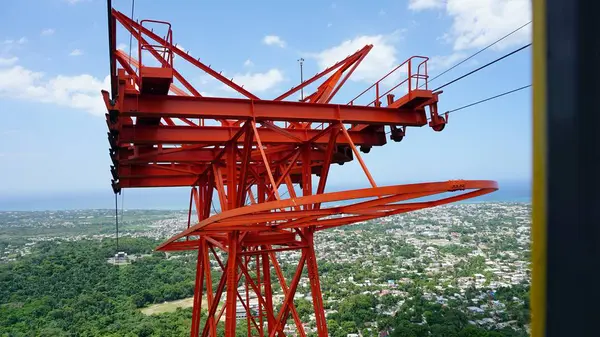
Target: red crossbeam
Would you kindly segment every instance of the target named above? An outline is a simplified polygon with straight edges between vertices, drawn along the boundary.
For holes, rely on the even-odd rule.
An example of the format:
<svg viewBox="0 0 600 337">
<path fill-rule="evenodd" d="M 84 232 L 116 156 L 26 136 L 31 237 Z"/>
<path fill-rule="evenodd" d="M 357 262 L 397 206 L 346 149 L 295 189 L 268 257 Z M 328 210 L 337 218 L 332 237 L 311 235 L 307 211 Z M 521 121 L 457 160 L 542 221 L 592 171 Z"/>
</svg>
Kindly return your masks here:
<svg viewBox="0 0 600 337">
<path fill-rule="evenodd" d="M 103 94 L 107 108 L 118 108 L 121 112 L 121 116 L 130 117 L 167 117 L 217 119 L 253 119 L 257 121 L 288 121 L 321 123 L 326 122 L 335 122 L 377 125 L 424 126 L 427 122 L 427 117 L 423 109 L 414 109 L 375 107 L 365 107 L 357 105 L 345 105 L 314 103 L 308 104 L 300 102 L 257 100 L 229 98 L 178 96 L 126 95 L 120 98 L 114 107 L 109 100 L 109 93 L 104 90 Z"/>
</svg>

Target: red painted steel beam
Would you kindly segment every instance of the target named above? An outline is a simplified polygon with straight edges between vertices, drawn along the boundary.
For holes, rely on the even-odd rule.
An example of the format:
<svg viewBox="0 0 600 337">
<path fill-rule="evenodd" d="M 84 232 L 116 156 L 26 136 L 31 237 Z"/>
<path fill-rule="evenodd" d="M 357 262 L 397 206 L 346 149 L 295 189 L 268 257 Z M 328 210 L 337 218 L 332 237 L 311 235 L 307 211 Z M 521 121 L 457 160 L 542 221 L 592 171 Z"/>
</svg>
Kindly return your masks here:
<svg viewBox="0 0 600 337">
<path fill-rule="evenodd" d="M 161 187 L 164 183 L 164 187 L 187 186 L 196 185 L 200 175 L 206 176 L 206 172 L 199 172 L 199 169 L 195 169 L 194 172 L 183 172 L 189 170 L 188 166 L 175 164 L 164 165 L 171 166 L 169 170 L 162 168 L 155 167 L 155 164 L 137 165 L 120 165 L 118 172 L 122 187 Z M 294 169 L 290 170 L 289 175 L 293 183 L 297 183 L 301 181 L 301 167 L 297 165 Z M 222 174 L 223 183 L 227 183 L 227 174 Z M 239 171 L 236 175 L 239 176 Z"/>
<path fill-rule="evenodd" d="M 220 151 L 206 147 L 205 149 L 193 149 L 167 153 L 162 153 L 158 152 L 155 154 L 140 156 L 135 156 L 132 150 L 124 149 L 119 152 L 120 163 L 125 164 L 130 164 L 153 163 L 157 162 L 162 163 L 168 162 L 187 163 L 208 163 L 217 159 L 216 154 Z M 311 155 L 312 162 L 320 162 L 324 160 L 326 155 L 323 151 L 315 150 Z M 289 154 L 286 152 L 279 152 L 268 155 L 271 161 L 278 161 L 283 159 Z M 224 155 L 220 160 L 220 162 L 225 162 L 227 155 Z M 256 157 L 251 159 L 253 162 L 260 159 Z"/>
<path fill-rule="evenodd" d="M 120 129 L 118 140 L 120 146 L 126 146 L 130 144 L 140 145 L 159 144 L 198 144 L 221 145 L 233 138 L 236 133 L 242 128 L 238 127 L 216 127 L 164 126 L 122 125 Z M 285 130 L 295 138 L 289 137 L 271 129 L 259 128 L 260 138 L 263 144 L 299 144 L 298 140 L 305 142 L 309 141 L 320 134 L 321 130 L 291 129 Z M 355 132 L 349 131 L 353 143 L 359 145 L 382 145 L 386 144 L 385 132 L 381 131 Z M 329 139 L 328 135 L 321 135 L 322 136 L 314 140 L 315 144 L 328 144 Z M 349 144 L 344 135 L 339 134 L 336 141 L 337 144 Z M 240 136 L 236 142 L 242 144 L 245 136 Z"/>
<path fill-rule="evenodd" d="M 166 149 L 161 151 L 157 149 L 136 155 L 132 149 L 123 148 L 119 152 L 119 161 L 123 164 L 134 164 L 154 162 L 211 162 L 216 159 L 219 149 L 209 148 L 203 148 L 177 149 L 176 153 L 173 149 Z"/>
<path fill-rule="evenodd" d="M 290 232 L 285 231 L 281 232 L 262 232 L 250 233 L 246 235 L 242 241 L 242 245 L 247 246 L 258 246 L 266 244 L 272 245 L 293 244 L 301 244 L 303 243 L 295 240 L 296 234 Z"/>
<path fill-rule="evenodd" d="M 186 175 L 163 175 L 161 176 L 157 176 L 125 177 L 120 177 L 120 184 L 122 188 L 143 188 L 166 187 L 188 187 L 196 185 L 198 180 L 198 176 Z M 300 183 L 301 178 L 299 173 L 295 173 L 292 176 L 293 183 Z"/>
<path fill-rule="evenodd" d="M 194 166 L 183 164 L 148 164 L 146 165 L 119 165 L 119 176 L 123 178 L 148 177 L 151 176 L 171 177 L 184 176 L 197 176 L 202 173 L 208 167 L 205 165 L 194 165 Z"/>
<path fill-rule="evenodd" d="M 197 177 L 189 176 L 178 176 L 176 177 L 153 177 L 131 178 L 120 178 L 119 182 L 122 188 L 143 188 L 160 187 L 176 187 L 193 186 L 197 180 Z"/>
<path fill-rule="evenodd" d="M 254 119 L 258 121 L 291 121 L 320 123 L 325 122 L 339 122 L 353 124 L 424 126 L 427 122 L 427 117 L 424 110 L 405 109 L 401 108 L 394 109 L 382 107 L 369 107 L 354 105 L 345 105 L 314 103 L 310 104 L 298 102 L 259 100 L 228 98 L 151 95 L 143 95 L 125 95 L 119 99 L 119 104 L 120 116 L 197 118 L 212 119 Z M 109 92 L 103 92 L 106 99 Z"/>
</svg>

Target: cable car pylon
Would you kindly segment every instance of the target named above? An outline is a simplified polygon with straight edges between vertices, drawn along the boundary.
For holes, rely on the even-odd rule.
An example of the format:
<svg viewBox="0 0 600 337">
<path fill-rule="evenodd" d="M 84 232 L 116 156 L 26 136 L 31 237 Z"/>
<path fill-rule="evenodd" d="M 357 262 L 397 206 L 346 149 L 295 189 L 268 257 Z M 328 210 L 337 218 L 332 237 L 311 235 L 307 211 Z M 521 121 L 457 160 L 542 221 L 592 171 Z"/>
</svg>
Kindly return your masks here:
<svg viewBox="0 0 600 337">
<path fill-rule="evenodd" d="M 347 104 L 332 104 L 332 99 L 372 49 L 369 45 L 273 99 L 261 99 L 174 45 L 171 25 L 165 21 L 148 20 L 134 21 L 119 11 L 112 9 L 109 22 L 112 90 L 102 92 L 106 106 L 113 189 L 153 187 L 190 187 L 187 229 L 159 245 L 158 251 L 197 250 L 197 265 L 191 329 L 191 336 L 217 336 L 217 323 L 225 316 L 225 336 L 235 337 L 238 318 L 245 317 L 249 336 L 283 336 L 287 320 L 292 317 L 297 335 L 306 336 L 304 325 L 295 307 L 294 298 L 303 270 L 308 274 L 318 337 L 328 336 L 313 235 L 323 230 L 450 203 L 490 193 L 498 188 L 495 181 L 464 180 L 388 186 L 377 186 L 360 153 L 387 144 L 386 127 L 391 130 L 390 140 L 401 141 L 407 128 L 427 126 L 440 132 L 448 121 L 436 110 L 440 93 L 428 90 L 427 57 L 413 56 Z M 341 164 L 357 159 L 371 188 L 324 193 L 332 164 Z M 180 63 L 200 70 L 235 91 L 241 98 L 205 97 L 176 68 Z M 117 22 L 137 41 L 137 56 L 129 56 L 115 47 Z M 278 253 L 295 250 L 300 255 L 291 279 L 283 273 Z M 286 100 L 312 84 L 318 85 L 316 91 L 298 101 Z M 283 303 L 273 303 L 274 291 L 283 293 Z M 202 309 L 207 310 L 207 317 L 201 326 L 200 318 Z M 215 277 L 211 263 L 221 271 L 219 278 Z M 256 299 L 253 304 L 248 297 L 251 292 Z M 211 215 L 213 207 L 222 211 Z M 279 191 L 288 189 L 286 198 Z M 207 303 L 203 309 L 203 295 Z"/>
</svg>

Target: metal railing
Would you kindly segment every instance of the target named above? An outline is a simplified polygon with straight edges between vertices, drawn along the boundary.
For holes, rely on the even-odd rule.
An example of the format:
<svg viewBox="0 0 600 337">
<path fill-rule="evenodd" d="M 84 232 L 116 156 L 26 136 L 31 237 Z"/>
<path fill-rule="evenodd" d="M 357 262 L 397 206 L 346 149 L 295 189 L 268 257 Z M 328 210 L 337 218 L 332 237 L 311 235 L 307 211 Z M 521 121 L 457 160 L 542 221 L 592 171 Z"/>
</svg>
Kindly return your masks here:
<svg viewBox="0 0 600 337">
<path fill-rule="evenodd" d="M 375 99 L 369 102 L 366 106 L 370 106 L 372 105 L 379 106 L 381 103 L 380 99 L 384 97 L 402 85 L 407 84 L 407 94 L 414 90 L 419 89 L 424 86 L 424 90 L 428 90 L 428 80 L 427 65 L 428 57 L 420 56 L 413 56 L 396 67 L 372 85 L 366 89 L 348 103 L 348 105 L 354 105 L 355 101 L 372 89 L 375 88 Z M 384 80 L 397 71 L 402 71 L 405 67 L 407 75 L 402 81 L 383 93 L 380 93 L 381 89 L 381 85 Z M 416 72 L 413 74 L 414 64 L 418 62 L 416 65 Z M 424 84 L 419 85 L 419 80 L 424 80 Z"/>
<path fill-rule="evenodd" d="M 151 44 L 143 42 L 141 29 L 138 30 L 138 60 L 140 67 L 143 65 L 142 60 L 142 54 L 144 50 L 146 50 L 153 54 L 157 53 L 165 61 L 160 63 L 163 68 L 173 68 L 173 49 L 172 34 L 171 25 L 169 22 L 153 20 L 143 20 L 139 23 L 142 28 L 144 23 L 152 23 L 156 24 L 165 25 L 168 27 L 167 33 L 164 39 L 166 41 L 166 45 Z"/>
</svg>

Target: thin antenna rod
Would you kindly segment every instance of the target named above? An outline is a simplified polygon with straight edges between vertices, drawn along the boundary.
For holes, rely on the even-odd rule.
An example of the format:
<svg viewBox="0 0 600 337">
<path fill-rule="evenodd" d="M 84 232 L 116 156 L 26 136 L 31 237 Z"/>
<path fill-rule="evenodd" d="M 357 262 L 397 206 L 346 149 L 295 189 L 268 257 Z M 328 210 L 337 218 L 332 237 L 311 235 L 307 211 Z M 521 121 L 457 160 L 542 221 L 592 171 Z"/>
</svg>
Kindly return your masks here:
<svg viewBox="0 0 600 337">
<path fill-rule="evenodd" d="M 300 73 L 301 85 L 304 81 L 303 80 L 303 64 L 304 60 L 303 58 L 299 58 L 298 61 L 300 65 Z M 304 100 L 303 90 L 303 86 L 301 89 L 301 100 Z"/>
</svg>

